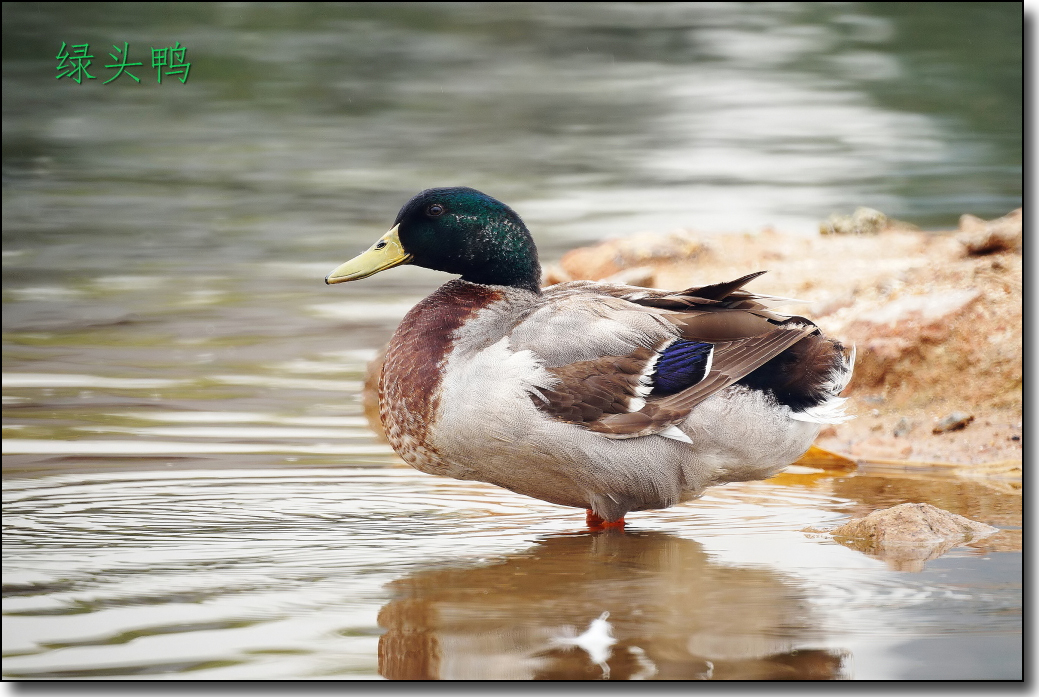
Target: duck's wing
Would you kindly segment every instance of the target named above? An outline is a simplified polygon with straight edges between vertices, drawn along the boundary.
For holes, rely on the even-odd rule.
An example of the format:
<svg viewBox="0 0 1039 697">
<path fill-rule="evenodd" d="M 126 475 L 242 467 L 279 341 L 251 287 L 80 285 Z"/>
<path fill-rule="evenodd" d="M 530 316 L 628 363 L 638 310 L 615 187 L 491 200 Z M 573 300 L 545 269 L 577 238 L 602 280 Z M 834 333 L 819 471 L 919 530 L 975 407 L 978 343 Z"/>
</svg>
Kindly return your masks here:
<svg viewBox="0 0 1039 697">
<path fill-rule="evenodd" d="M 546 289 L 536 306 L 513 327 L 509 335 L 509 346 L 514 351 L 531 351 L 549 374 L 550 384 L 539 388 L 532 397 L 539 408 L 552 417 L 588 427 L 606 415 L 628 413 L 641 407 L 650 389 L 648 375 L 661 352 L 679 336 L 679 330 L 658 311 L 650 310 L 620 298 L 595 293 L 585 283 L 577 287 L 563 288 L 556 286 Z"/>
<path fill-rule="evenodd" d="M 624 414 L 607 414 L 587 425 L 589 429 L 617 438 L 628 438 L 658 433 L 682 422 L 697 404 L 749 374 L 802 339 L 817 331 L 816 327 L 797 323 L 784 326 L 776 326 L 760 335 L 727 341 L 713 342 L 713 350 L 707 374 L 698 382 L 677 393 L 648 400 L 641 409 Z"/>
<path fill-rule="evenodd" d="M 740 289 L 758 273 L 731 282 L 673 292 L 585 282 L 563 283 L 545 290 L 543 301 L 514 330 L 509 342 L 514 350 L 530 350 L 539 357 L 554 380 L 550 388 L 539 389 L 532 397 L 536 405 L 551 417 L 580 425 L 612 438 L 629 438 L 665 432 L 684 420 L 698 403 L 739 380 L 818 329 L 806 319 L 773 313 L 757 300 L 761 298 Z M 671 364 L 660 359 L 678 342 L 692 342 L 705 350 L 688 351 L 690 383 L 669 394 L 656 394 L 653 388 L 657 369 Z"/>
<path fill-rule="evenodd" d="M 680 291 L 665 290 L 620 284 L 589 281 L 572 281 L 551 286 L 547 290 L 558 288 L 582 289 L 627 300 L 647 306 L 678 310 L 698 305 L 722 304 L 728 307 L 755 308 L 765 309 L 768 305 L 757 301 L 772 302 L 789 302 L 805 304 L 805 300 L 774 295 L 754 293 L 744 290 L 743 286 L 768 271 L 758 271 L 731 281 L 703 286 L 693 287 Z"/>
</svg>

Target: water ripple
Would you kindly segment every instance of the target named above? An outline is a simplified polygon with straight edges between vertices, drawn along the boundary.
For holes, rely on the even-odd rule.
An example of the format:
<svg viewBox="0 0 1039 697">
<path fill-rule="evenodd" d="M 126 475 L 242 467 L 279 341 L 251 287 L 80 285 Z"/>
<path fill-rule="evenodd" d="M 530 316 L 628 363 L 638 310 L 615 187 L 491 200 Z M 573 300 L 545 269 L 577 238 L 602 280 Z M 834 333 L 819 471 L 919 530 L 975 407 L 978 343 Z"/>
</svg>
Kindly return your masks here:
<svg viewBox="0 0 1039 697">
<path fill-rule="evenodd" d="M 608 610 L 619 632 L 649 632 L 635 648 L 660 659 L 648 636 L 676 635 L 698 651 L 791 651 L 800 646 L 826 646 L 833 657 L 863 639 L 893 645 L 912 635 L 1011 634 L 1020 623 L 1020 587 L 959 586 L 934 576 L 893 573 L 875 560 L 799 531 L 805 523 L 840 517 L 831 508 L 847 503 L 827 494 L 763 483 L 730 484 L 695 502 L 664 511 L 632 514 L 627 534 L 587 534 L 581 511 L 541 503 L 488 485 L 435 478 L 401 467 L 380 467 L 92 473 L 4 481 L 4 552 L 5 673 L 10 677 L 88 677 L 174 673 L 210 677 L 375 674 L 378 636 L 400 619 L 411 623 L 406 597 L 420 591 L 454 623 L 467 616 L 465 628 L 443 629 L 464 652 L 486 652 L 483 625 L 497 617 L 508 626 L 528 627 L 532 638 L 558 636 Z M 713 618 L 734 612 L 765 618 L 733 637 Z M 696 590 L 714 598 L 707 604 L 683 601 L 686 583 L 708 584 L 715 576 L 726 585 Z M 545 611 L 545 595 L 578 613 L 565 620 Z"/>
</svg>

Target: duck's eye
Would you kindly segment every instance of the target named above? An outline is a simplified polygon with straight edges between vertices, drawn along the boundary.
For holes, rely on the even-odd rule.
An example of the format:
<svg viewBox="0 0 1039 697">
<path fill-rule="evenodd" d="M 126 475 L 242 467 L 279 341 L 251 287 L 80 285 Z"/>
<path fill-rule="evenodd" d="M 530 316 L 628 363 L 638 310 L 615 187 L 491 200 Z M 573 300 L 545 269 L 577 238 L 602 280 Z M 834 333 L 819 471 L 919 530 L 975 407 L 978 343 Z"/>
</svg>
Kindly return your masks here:
<svg viewBox="0 0 1039 697">
<path fill-rule="evenodd" d="M 382 249 L 387 245 L 387 241 L 381 240 L 375 245 L 375 249 L 378 250 Z"/>
<path fill-rule="evenodd" d="M 436 217 L 441 215 L 446 211 L 443 205 L 435 203 L 427 207 L 426 211 L 427 215 L 432 217 Z"/>
</svg>

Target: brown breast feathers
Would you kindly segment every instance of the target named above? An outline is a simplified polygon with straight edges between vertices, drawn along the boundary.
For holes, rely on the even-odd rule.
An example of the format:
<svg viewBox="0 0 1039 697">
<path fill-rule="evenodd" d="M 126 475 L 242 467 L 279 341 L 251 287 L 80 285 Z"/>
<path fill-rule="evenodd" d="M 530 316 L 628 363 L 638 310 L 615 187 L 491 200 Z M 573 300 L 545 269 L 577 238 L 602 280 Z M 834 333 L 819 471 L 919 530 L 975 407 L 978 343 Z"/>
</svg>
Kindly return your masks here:
<svg viewBox="0 0 1039 697">
<path fill-rule="evenodd" d="M 379 384 L 380 416 L 388 438 L 399 454 L 409 460 L 407 451 L 417 448 L 427 449 L 426 432 L 438 408 L 442 366 L 453 345 L 455 332 L 471 315 L 501 298 L 501 293 L 489 287 L 456 280 L 449 282 L 411 309 L 400 324 L 389 345 Z"/>
</svg>

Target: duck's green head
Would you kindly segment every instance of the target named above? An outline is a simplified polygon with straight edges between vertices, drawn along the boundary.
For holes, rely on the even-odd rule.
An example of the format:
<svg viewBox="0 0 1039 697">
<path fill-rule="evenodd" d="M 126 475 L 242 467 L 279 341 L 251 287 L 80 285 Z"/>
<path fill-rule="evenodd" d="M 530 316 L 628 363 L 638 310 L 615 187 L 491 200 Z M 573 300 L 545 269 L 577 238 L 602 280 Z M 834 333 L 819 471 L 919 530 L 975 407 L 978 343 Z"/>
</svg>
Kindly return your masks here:
<svg viewBox="0 0 1039 697">
<path fill-rule="evenodd" d="M 398 214 L 392 228 L 367 251 L 336 268 L 324 279 L 330 284 L 362 279 L 397 265 L 410 264 L 461 275 L 463 280 L 481 284 L 513 286 L 539 292 L 541 270 L 533 239 L 519 216 L 508 206 L 485 194 L 467 187 L 426 189 L 408 201 Z"/>
</svg>

